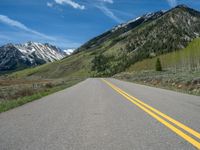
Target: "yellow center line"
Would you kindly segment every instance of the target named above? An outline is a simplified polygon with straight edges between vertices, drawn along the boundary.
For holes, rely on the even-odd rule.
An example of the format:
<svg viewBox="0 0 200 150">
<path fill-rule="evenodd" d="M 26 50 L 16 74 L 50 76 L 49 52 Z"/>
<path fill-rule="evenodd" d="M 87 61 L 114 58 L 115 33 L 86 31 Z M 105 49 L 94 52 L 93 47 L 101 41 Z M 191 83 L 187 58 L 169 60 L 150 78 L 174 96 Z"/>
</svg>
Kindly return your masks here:
<svg viewBox="0 0 200 150">
<path fill-rule="evenodd" d="M 154 108 L 148 105 L 136 98 L 128 94 L 119 88 L 107 81 L 103 79 L 101 79 L 113 89 L 123 96 L 128 100 L 140 108 L 154 118 L 164 125 L 170 129 L 178 135 L 190 143 L 198 149 L 200 149 L 200 143 L 193 138 L 186 134 L 182 131 L 165 120 L 172 122 L 176 125 L 193 135 L 199 138 L 199 133 L 190 128 L 175 120 L 168 116 L 163 113 L 162 113 Z M 161 116 L 166 119 L 167 120 L 162 119 L 160 116 Z M 161 115 L 159 116 L 157 114 Z"/>
<path fill-rule="evenodd" d="M 183 129 L 189 133 L 200 139 L 200 133 L 198 133 L 198 132 L 194 130 L 179 122 L 163 113 L 156 109 L 148 105 L 135 97 L 132 96 L 127 93 L 119 88 L 115 86 L 115 88 L 116 88 L 126 95 L 133 99 L 139 103 L 146 107 L 152 111 L 156 113 L 169 121 L 175 124 L 179 127 Z M 113 84 L 109 83 L 110 85 L 114 86 Z"/>
</svg>

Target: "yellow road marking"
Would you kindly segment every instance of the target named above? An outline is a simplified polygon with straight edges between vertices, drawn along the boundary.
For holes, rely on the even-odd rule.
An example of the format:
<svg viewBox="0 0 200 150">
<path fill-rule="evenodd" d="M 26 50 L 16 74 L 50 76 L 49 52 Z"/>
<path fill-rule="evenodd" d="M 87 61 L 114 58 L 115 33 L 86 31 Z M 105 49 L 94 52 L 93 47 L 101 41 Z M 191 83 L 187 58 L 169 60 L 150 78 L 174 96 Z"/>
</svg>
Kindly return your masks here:
<svg viewBox="0 0 200 150">
<path fill-rule="evenodd" d="M 154 112 L 166 119 L 175 124 L 179 127 L 183 129 L 189 133 L 200 139 L 200 133 L 199 133 L 196 131 L 186 126 L 178 121 L 177 121 L 174 119 L 170 117 L 156 109 L 148 105 L 135 97 L 132 96 L 127 93 L 119 88 L 115 86 L 115 88 L 119 89 L 121 92 L 128 96 L 136 101 L 149 109 Z M 112 85 L 114 86 L 113 83 Z"/>
<path fill-rule="evenodd" d="M 182 131 L 166 121 L 160 117 L 161 115 L 164 118 L 169 121 L 173 123 L 186 131 L 191 134 L 199 138 L 200 133 L 197 132 L 190 128 L 175 120 L 168 116 L 163 113 L 162 113 L 154 108 L 148 105 L 136 98 L 128 94 L 119 88 L 107 81 L 103 79 L 101 79 L 113 89 L 123 96 L 128 100 L 139 107 L 140 108 L 154 118 L 167 127 L 184 139 L 190 143 L 198 149 L 200 149 L 200 143 L 191 137 L 186 134 Z M 159 114 L 160 116 L 158 116 Z"/>
</svg>

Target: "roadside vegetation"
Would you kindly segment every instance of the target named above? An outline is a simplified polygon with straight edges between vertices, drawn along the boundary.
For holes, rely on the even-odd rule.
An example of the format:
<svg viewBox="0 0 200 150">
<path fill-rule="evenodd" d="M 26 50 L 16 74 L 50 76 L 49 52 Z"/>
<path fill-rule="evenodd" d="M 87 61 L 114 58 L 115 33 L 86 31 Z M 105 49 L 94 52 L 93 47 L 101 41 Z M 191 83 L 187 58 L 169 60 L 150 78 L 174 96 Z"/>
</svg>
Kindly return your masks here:
<svg viewBox="0 0 200 150">
<path fill-rule="evenodd" d="M 0 79 L 0 112 L 3 112 L 16 107 L 19 106 L 48 95 L 64 89 L 74 85 L 78 83 L 79 82 L 84 80 L 84 78 L 72 78 L 68 79 L 50 80 L 33 80 L 23 79 L 25 80 L 19 79 L 7 79 L 3 78 L 5 79 Z"/>
<path fill-rule="evenodd" d="M 161 71 L 147 70 L 143 70 L 145 71 L 129 72 L 125 72 L 115 75 L 114 77 L 118 79 L 145 85 L 161 88 L 167 89 L 180 92 L 196 95 L 199 95 L 200 97 L 200 71 L 176 71 L 176 72 L 169 70 Z"/>
<path fill-rule="evenodd" d="M 200 39 L 195 39 L 184 49 L 165 54 L 142 60 L 132 65 L 125 71 L 121 73 L 115 75 L 116 78 L 129 81 L 147 85 L 163 88 L 169 89 L 196 95 L 200 95 Z"/>
</svg>

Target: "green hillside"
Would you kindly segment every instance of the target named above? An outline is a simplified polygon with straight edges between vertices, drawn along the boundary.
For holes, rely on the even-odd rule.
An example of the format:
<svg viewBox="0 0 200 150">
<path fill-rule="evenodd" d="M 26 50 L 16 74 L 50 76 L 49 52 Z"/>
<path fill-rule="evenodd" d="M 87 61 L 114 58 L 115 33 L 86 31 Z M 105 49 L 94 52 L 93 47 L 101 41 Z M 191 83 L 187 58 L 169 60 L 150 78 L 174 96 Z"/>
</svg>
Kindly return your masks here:
<svg viewBox="0 0 200 150">
<path fill-rule="evenodd" d="M 185 48 L 180 50 L 165 54 L 155 57 L 143 60 L 132 65 L 126 70 L 130 72 L 133 71 L 152 70 L 156 69 L 155 68 L 155 63 L 158 57 L 159 58 L 160 58 L 162 65 L 163 69 L 178 70 L 186 70 L 190 71 L 195 70 L 200 70 L 200 38 L 194 40 Z"/>
<path fill-rule="evenodd" d="M 179 91 L 191 94 L 200 95 L 200 85 L 199 87 L 200 81 L 200 38 L 194 40 L 185 48 L 180 50 L 165 54 L 160 55 L 156 57 L 146 59 L 142 61 L 140 61 L 132 65 L 123 72 L 115 75 L 114 77 L 120 79 L 138 83 L 162 88 L 171 89 L 175 91 Z M 160 59 L 163 71 L 156 71 L 156 63 L 158 57 Z"/>
<path fill-rule="evenodd" d="M 50 79 L 67 78 L 74 77 L 72 78 L 81 77 L 85 77 L 89 76 L 89 64 L 91 61 L 91 57 L 90 53 L 82 52 L 68 57 L 59 61 L 58 61 L 40 66 L 39 67 L 31 68 L 16 72 L 10 75 L 10 77 L 21 78 L 27 77 L 30 78 L 41 78 Z"/>
</svg>

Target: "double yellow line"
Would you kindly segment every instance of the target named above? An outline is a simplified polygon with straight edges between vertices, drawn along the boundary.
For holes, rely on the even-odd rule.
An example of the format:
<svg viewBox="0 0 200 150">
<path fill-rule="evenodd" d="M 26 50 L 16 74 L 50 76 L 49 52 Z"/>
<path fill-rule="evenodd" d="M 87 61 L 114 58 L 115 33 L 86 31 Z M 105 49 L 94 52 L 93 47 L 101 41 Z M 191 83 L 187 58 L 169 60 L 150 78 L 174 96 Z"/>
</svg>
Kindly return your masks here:
<svg viewBox="0 0 200 150">
<path fill-rule="evenodd" d="M 155 119 L 170 129 L 178 135 L 190 143 L 195 147 L 200 150 L 200 142 L 197 141 L 197 140 L 190 136 L 185 133 L 181 130 L 179 129 L 182 129 L 191 135 L 199 139 L 200 139 L 200 133 L 194 130 L 178 121 L 170 117 L 156 109 L 143 102 L 135 97 L 132 96 L 127 93 L 121 89 L 117 87 L 113 84 L 109 82 L 104 79 L 101 80 L 103 81 L 113 89 L 128 100 L 137 106 Z M 177 126 L 174 126 L 175 125 Z M 177 128 L 178 127 L 180 128 Z"/>
</svg>

